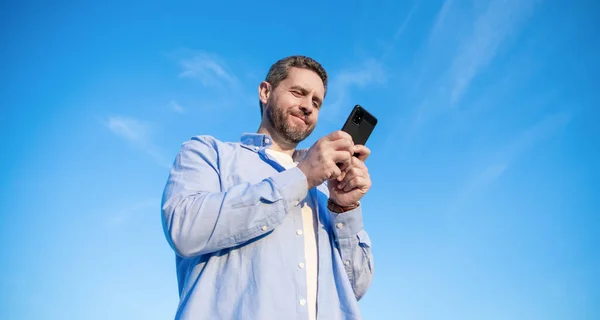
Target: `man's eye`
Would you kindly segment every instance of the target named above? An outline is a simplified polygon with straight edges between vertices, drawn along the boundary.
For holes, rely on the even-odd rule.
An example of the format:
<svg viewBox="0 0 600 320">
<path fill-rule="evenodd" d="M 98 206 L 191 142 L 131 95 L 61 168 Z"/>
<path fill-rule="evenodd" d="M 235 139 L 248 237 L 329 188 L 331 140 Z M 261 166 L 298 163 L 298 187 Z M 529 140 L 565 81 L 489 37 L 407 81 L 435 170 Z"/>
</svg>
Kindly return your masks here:
<svg viewBox="0 0 600 320">
<path fill-rule="evenodd" d="M 301 96 L 302 94 L 298 91 L 292 91 L 292 93 L 296 96 Z"/>
</svg>

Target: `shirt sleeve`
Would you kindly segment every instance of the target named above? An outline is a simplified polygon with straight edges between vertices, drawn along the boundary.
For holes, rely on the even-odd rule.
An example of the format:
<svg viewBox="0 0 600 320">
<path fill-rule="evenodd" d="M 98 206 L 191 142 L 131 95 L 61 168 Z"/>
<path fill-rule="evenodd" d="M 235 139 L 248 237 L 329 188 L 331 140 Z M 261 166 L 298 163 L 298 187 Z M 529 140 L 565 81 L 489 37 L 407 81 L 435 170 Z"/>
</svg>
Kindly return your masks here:
<svg viewBox="0 0 600 320">
<path fill-rule="evenodd" d="M 362 215 L 362 205 L 352 210 L 341 213 L 330 212 L 334 236 L 337 245 L 348 277 L 354 291 L 356 297 L 359 301 L 369 288 L 373 278 L 374 266 L 371 248 L 371 241 L 367 233 L 364 229 Z"/>
<path fill-rule="evenodd" d="M 241 183 L 222 192 L 217 159 L 217 150 L 212 142 L 202 138 L 195 138 L 183 144 L 174 162 L 163 193 L 162 208 L 163 229 L 170 245 L 177 254 L 183 257 L 192 257 L 240 245 L 254 238 L 268 233 L 281 224 L 285 215 L 307 195 L 308 187 L 306 178 L 300 169 L 294 168 L 274 174 L 255 184 Z"/>
</svg>

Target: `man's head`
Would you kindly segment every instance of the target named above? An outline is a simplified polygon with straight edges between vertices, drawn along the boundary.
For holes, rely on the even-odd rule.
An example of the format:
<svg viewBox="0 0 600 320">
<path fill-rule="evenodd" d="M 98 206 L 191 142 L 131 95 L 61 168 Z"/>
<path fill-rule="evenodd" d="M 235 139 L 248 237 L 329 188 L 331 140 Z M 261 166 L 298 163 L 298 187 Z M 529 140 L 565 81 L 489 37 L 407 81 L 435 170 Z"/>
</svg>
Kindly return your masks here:
<svg viewBox="0 0 600 320">
<path fill-rule="evenodd" d="M 327 84 L 327 73 L 319 63 L 311 58 L 303 56 L 290 56 L 276 62 L 270 69 L 265 80 L 259 86 L 259 102 L 263 124 L 274 130 L 276 134 L 290 144 L 297 144 L 310 135 L 316 126 L 319 110 L 326 94 Z"/>
</svg>

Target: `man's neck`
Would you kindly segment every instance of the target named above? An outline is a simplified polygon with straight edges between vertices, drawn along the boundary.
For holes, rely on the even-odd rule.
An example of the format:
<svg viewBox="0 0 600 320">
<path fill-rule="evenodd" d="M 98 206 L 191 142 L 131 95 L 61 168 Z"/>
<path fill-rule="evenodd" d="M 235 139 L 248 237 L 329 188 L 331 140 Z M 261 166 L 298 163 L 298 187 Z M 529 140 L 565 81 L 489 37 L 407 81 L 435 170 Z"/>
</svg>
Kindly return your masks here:
<svg viewBox="0 0 600 320">
<path fill-rule="evenodd" d="M 265 126 L 261 125 L 259 128 L 257 133 L 266 135 L 270 136 L 272 140 L 272 144 L 269 148 L 283 153 L 290 155 L 288 156 L 293 156 L 295 150 L 297 145 L 288 142 L 278 133 L 272 128 Z"/>
</svg>

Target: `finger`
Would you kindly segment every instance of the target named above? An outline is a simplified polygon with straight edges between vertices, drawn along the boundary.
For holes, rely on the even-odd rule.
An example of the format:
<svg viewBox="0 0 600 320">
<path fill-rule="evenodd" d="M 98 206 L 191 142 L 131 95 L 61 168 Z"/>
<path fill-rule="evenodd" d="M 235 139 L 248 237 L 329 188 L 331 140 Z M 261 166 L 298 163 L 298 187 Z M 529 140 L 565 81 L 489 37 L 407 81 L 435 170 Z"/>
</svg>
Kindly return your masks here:
<svg viewBox="0 0 600 320">
<path fill-rule="evenodd" d="M 341 171 L 340 175 L 337 176 L 337 180 L 341 182 L 344 178 L 347 171 L 351 168 L 350 163 L 350 161 L 345 161 L 347 162 L 337 162 L 336 165 L 340 170 Z"/>
<path fill-rule="evenodd" d="M 370 180 L 366 177 L 360 176 L 356 176 L 356 177 L 350 180 L 346 185 L 342 191 L 347 192 L 354 189 L 362 189 L 368 187 L 369 183 Z"/>
<path fill-rule="evenodd" d="M 343 168 L 341 168 L 343 172 L 346 171 L 348 172 L 353 171 L 352 175 L 348 176 L 346 176 L 338 177 L 338 181 L 342 182 L 341 184 L 343 189 L 343 187 L 348 181 L 356 176 L 360 175 L 364 176 L 368 175 L 368 169 L 366 165 L 362 161 L 355 157 L 351 157 L 351 163 L 347 169 L 345 164 Z"/>
<path fill-rule="evenodd" d="M 330 141 L 327 145 L 334 150 L 341 151 L 346 151 L 352 153 L 354 144 L 353 144 L 352 140 L 342 139 L 338 139 L 340 140 Z"/>
<path fill-rule="evenodd" d="M 353 168 L 354 167 L 352 163 L 352 157 L 350 157 L 348 161 L 343 163 L 339 163 L 338 165 L 340 168 L 342 172 L 342 174 L 338 177 L 337 181 L 342 182 L 345 178 L 346 180 L 348 179 L 346 176 Z"/>
<path fill-rule="evenodd" d="M 347 173 L 351 166 L 349 161 L 346 162 L 338 163 L 337 166 L 339 168 L 341 173 L 337 176 L 337 181 L 340 182 L 344 180 Z"/>
<path fill-rule="evenodd" d="M 345 169 L 349 168 L 352 164 L 352 155 L 350 152 L 346 151 L 333 151 L 332 153 L 331 151 L 330 159 L 336 163 L 340 163 L 346 166 L 344 169 Z"/>
<path fill-rule="evenodd" d="M 344 177 L 338 186 L 339 189 L 343 189 L 349 181 L 353 179 L 358 176 L 362 175 L 362 170 L 358 169 L 360 168 L 353 167 L 352 168 L 348 170 Z"/>
<path fill-rule="evenodd" d="M 337 178 L 336 180 L 338 181 L 338 188 L 339 186 L 339 182 L 343 181 L 344 180 L 347 173 L 347 171 L 346 171 L 342 169 L 341 168 L 341 173 Z"/>
<path fill-rule="evenodd" d="M 354 145 L 353 148 L 353 154 L 356 155 L 359 160 L 364 161 L 368 158 L 371 152 L 370 149 L 363 145 Z"/>
<path fill-rule="evenodd" d="M 352 157 L 351 159 L 351 163 L 352 167 L 356 167 L 365 172 L 368 172 L 368 169 L 366 165 L 363 161 L 356 157 Z"/>
<path fill-rule="evenodd" d="M 356 176 L 368 176 L 368 169 L 366 165 L 362 161 L 355 157 L 352 157 L 351 160 L 350 169 L 349 167 L 348 172 L 352 172 L 352 174 L 348 176 L 344 177 L 344 179 L 338 179 L 341 183 L 343 188 L 348 181 Z"/>
<path fill-rule="evenodd" d="M 336 179 L 342 174 L 342 170 L 337 166 L 333 166 L 331 170 L 331 173 L 329 179 Z"/>
<path fill-rule="evenodd" d="M 340 130 L 338 130 L 333 132 L 327 136 L 327 139 L 331 141 L 344 139 L 352 141 L 352 137 L 347 132 Z"/>
</svg>

